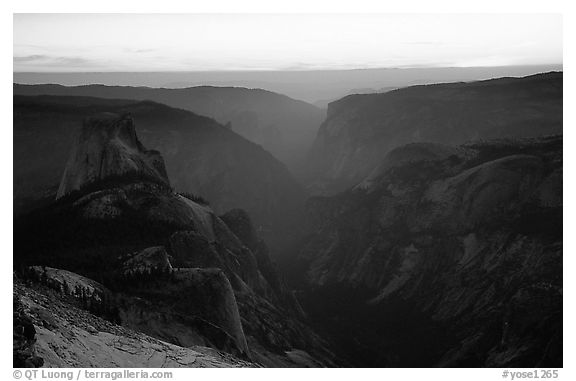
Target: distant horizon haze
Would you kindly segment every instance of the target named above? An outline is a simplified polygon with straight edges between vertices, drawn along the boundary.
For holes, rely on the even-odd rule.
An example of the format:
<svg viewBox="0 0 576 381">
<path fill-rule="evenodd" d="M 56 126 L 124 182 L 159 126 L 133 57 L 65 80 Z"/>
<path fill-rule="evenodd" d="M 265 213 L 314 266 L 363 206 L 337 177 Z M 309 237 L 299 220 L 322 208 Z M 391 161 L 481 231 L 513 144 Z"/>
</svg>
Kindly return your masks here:
<svg viewBox="0 0 576 381">
<path fill-rule="evenodd" d="M 65 85 L 95 84 L 178 88 L 204 85 L 261 88 L 325 107 L 331 101 L 352 93 L 379 92 L 410 85 L 443 82 L 479 80 L 507 76 L 522 76 L 561 69 L 563 62 L 563 20 L 560 14 L 355 14 L 14 14 L 13 55 L 14 81 L 23 84 L 54 83 Z"/>
<path fill-rule="evenodd" d="M 235 87 L 257 88 L 278 93 L 324 107 L 330 102 L 350 94 L 380 92 L 407 86 L 445 82 L 464 82 L 503 77 L 521 77 L 551 71 L 563 71 L 563 64 L 550 64 L 546 65 L 533 65 L 490 67 L 481 67 L 393 68 L 358 69 L 340 70 L 320 70 L 260 71 L 256 70 L 238 71 L 175 71 L 153 72 L 64 72 L 60 73 L 13 72 L 13 82 L 20 84 L 57 84 L 67 86 L 74 86 L 96 84 L 111 86 L 142 86 L 160 88 L 180 88 L 200 86 Z"/>
</svg>

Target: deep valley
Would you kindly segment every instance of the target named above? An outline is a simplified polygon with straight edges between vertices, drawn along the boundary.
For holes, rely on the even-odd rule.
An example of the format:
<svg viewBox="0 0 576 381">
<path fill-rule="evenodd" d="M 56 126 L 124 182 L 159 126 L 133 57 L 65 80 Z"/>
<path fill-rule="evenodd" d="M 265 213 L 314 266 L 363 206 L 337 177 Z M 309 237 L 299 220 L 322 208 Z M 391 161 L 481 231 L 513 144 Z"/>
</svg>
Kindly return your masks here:
<svg viewBox="0 0 576 381">
<path fill-rule="evenodd" d="M 370 94 L 353 94 L 329 103 L 326 116 L 318 107 L 267 90 L 204 86 L 179 89 L 93 85 L 78 86 L 14 84 L 13 109 L 14 160 L 13 349 L 15 367 L 533 367 L 558 368 L 563 367 L 563 72 L 546 72 L 525 77 L 411 86 Z"/>
</svg>

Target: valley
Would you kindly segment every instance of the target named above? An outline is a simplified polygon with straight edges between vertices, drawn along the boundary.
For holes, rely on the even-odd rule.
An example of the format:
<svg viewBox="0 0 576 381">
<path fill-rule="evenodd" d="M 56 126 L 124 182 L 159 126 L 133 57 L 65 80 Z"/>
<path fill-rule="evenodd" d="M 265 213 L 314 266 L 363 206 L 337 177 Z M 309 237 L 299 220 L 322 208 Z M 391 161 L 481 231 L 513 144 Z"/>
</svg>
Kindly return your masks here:
<svg viewBox="0 0 576 381">
<path fill-rule="evenodd" d="M 20 366 L 91 367 L 563 367 L 563 306 L 563 72 L 548 72 L 523 77 L 412 86 L 379 93 L 349 95 L 328 104 L 327 115 L 315 106 L 265 90 L 206 86 L 177 89 L 94 85 L 78 86 L 14 84 L 13 108 L 14 114 L 14 362 Z"/>
</svg>

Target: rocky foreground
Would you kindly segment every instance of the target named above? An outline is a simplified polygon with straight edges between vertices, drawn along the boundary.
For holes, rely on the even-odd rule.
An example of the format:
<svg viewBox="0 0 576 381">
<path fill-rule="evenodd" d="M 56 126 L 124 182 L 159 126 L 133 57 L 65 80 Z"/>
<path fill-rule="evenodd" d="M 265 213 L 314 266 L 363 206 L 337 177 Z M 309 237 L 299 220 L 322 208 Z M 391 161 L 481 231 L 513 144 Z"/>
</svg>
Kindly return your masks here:
<svg viewBox="0 0 576 381">
<path fill-rule="evenodd" d="M 187 348 L 174 345 L 112 323 L 76 306 L 60 294 L 44 286 L 27 285 L 15 279 L 14 298 L 18 306 L 19 316 L 25 316 L 34 328 L 35 334 L 31 339 L 30 359 L 37 358 L 35 365 L 49 367 L 104 367 L 108 368 L 121 367 L 142 367 L 165 368 L 192 367 L 253 367 L 255 364 L 238 359 L 228 354 L 204 347 L 196 346 Z M 34 364 L 30 361 L 19 366 L 29 366 Z"/>
</svg>

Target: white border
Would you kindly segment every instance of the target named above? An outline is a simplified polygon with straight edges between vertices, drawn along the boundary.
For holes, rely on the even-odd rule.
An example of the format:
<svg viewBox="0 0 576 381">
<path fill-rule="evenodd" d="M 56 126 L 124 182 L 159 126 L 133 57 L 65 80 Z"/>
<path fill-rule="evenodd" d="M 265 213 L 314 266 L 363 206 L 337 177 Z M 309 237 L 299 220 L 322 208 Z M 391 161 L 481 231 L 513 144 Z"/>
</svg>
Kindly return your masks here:
<svg viewBox="0 0 576 381">
<path fill-rule="evenodd" d="M 560 372 L 560 380 L 576 380 L 573 345 L 574 341 L 574 275 L 574 243 L 570 239 L 576 232 L 571 224 L 576 205 L 571 196 L 576 195 L 574 172 L 576 164 L 573 134 L 574 122 L 574 100 L 573 50 L 569 48 L 575 45 L 572 36 L 576 36 L 574 13 L 569 1 L 548 0 L 544 1 L 518 1 L 488 0 L 471 2 L 451 0 L 409 0 L 388 2 L 373 0 L 338 1 L 286 0 L 282 2 L 268 0 L 184 1 L 167 0 L 148 2 L 133 0 L 100 0 L 93 2 L 66 0 L 3 1 L 0 22 L 2 45 L 2 111 L 0 163 L 3 174 L 2 201 L 1 239 L 4 263 L 1 280 L 0 306 L 11 306 L 12 272 L 12 187 L 7 183 L 12 177 L 12 63 L 12 13 L 72 13 L 76 12 L 141 13 L 366 13 L 374 12 L 391 13 L 562 13 L 564 17 L 564 59 L 565 83 L 564 105 L 565 146 L 564 207 L 564 237 L 569 238 L 565 240 L 564 271 L 564 329 L 564 368 Z M 231 378 L 240 380 L 267 379 L 294 381 L 294 377 L 328 377 L 339 380 L 348 380 L 356 377 L 399 380 L 413 379 L 464 380 L 503 380 L 501 369 L 386 369 L 274 370 L 261 370 L 220 370 L 216 372 L 203 370 L 175 370 L 175 379 L 184 380 L 194 377 Z M 3 323 L 1 331 L 2 355 L 2 376 L 12 380 L 10 340 L 11 318 L 7 307 L 0 315 Z"/>
</svg>

